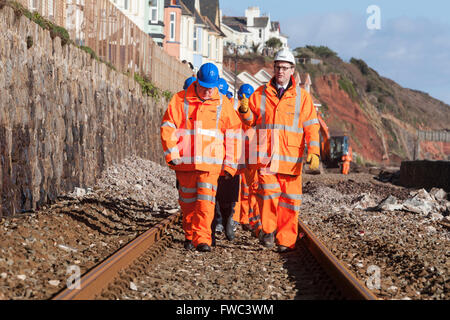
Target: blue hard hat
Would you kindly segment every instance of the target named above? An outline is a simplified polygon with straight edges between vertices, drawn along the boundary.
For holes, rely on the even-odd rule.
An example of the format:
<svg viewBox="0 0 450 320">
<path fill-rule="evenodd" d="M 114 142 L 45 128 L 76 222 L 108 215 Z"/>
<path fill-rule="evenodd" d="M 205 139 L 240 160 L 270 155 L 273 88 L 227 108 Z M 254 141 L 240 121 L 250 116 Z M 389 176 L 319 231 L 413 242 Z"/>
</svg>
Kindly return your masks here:
<svg viewBox="0 0 450 320">
<path fill-rule="evenodd" d="M 219 92 L 223 94 L 224 95 L 226 95 L 228 91 L 229 86 L 225 79 L 221 78 L 219 78 L 218 82 L 218 86 Z"/>
<path fill-rule="evenodd" d="M 197 73 L 197 77 L 199 85 L 206 88 L 213 88 L 218 86 L 219 74 L 218 68 L 212 63 L 206 63 L 202 65 Z"/>
<path fill-rule="evenodd" d="M 186 89 L 195 81 L 196 81 L 196 77 L 192 77 L 194 76 L 187 78 L 184 83 L 183 89 L 185 90 Z"/>
<path fill-rule="evenodd" d="M 238 98 L 241 99 L 242 99 L 244 94 L 246 95 L 246 98 L 248 98 L 253 94 L 254 90 L 252 86 L 248 84 L 245 84 L 241 85 L 238 91 Z"/>
</svg>

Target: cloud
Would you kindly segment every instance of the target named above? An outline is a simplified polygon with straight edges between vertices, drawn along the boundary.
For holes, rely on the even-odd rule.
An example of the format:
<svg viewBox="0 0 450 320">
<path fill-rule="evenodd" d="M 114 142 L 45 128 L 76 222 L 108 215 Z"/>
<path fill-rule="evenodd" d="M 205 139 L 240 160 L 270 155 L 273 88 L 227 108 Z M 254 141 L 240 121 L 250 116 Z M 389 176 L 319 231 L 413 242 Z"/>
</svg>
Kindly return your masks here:
<svg viewBox="0 0 450 320">
<path fill-rule="evenodd" d="M 450 26 L 430 19 L 420 18 L 397 17 L 386 21 L 382 20 L 381 30 L 368 30 L 366 24 L 367 16 L 357 16 L 353 14 L 344 12 L 318 15 L 310 15 L 296 20 L 286 21 L 283 30 L 289 37 L 289 43 L 292 48 L 308 45 L 325 45 L 336 51 L 341 58 L 348 61 L 352 57 L 363 59 L 381 75 L 392 79 L 402 86 L 427 92 L 432 96 L 441 99 L 450 105 Z"/>
</svg>

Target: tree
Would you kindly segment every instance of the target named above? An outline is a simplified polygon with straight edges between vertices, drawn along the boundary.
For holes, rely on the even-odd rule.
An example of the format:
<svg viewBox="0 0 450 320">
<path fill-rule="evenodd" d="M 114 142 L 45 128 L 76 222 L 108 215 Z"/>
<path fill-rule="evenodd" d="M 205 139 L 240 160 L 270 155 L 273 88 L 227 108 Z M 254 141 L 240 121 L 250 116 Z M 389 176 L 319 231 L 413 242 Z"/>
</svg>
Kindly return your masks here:
<svg viewBox="0 0 450 320">
<path fill-rule="evenodd" d="M 252 43 L 251 48 L 252 52 L 256 54 L 256 52 L 257 54 L 260 46 L 260 43 L 256 44 L 253 42 Z"/>
<path fill-rule="evenodd" d="M 280 39 L 275 37 L 271 37 L 270 39 L 266 41 L 265 45 L 268 47 L 273 49 L 274 51 L 282 46 L 282 43 Z"/>
</svg>

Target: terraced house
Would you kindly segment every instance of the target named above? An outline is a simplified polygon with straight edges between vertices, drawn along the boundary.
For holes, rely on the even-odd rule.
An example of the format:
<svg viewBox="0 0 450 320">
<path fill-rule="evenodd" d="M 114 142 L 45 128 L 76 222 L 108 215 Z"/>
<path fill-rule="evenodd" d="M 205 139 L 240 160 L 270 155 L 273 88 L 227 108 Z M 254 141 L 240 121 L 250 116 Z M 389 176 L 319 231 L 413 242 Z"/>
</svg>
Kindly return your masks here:
<svg viewBox="0 0 450 320">
<path fill-rule="evenodd" d="M 156 43 L 162 47 L 164 42 L 165 35 L 164 24 L 164 0 L 150 0 L 146 1 L 138 0 L 109 0 L 118 8 L 135 24 L 143 31 L 151 36 Z"/>
<path fill-rule="evenodd" d="M 142 30 L 151 36 L 168 54 L 193 65 L 195 72 L 203 64 L 207 62 L 212 62 L 216 64 L 221 72 L 222 69 L 223 57 L 223 40 L 225 36 L 221 29 L 221 15 L 220 11 L 219 0 L 151 0 L 147 1 L 129 0 L 110 0 Z"/>
<path fill-rule="evenodd" d="M 182 19 L 183 23 L 181 27 L 182 38 L 180 59 L 192 62 L 195 71 L 203 64 L 209 62 L 216 64 L 220 71 L 222 71 L 223 57 L 223 40 L 225 36 L 221 29 L 220 22 L 220 18 L 221 14 L 218 0 L 181 0 L 182 12 Z"/>
</svg>

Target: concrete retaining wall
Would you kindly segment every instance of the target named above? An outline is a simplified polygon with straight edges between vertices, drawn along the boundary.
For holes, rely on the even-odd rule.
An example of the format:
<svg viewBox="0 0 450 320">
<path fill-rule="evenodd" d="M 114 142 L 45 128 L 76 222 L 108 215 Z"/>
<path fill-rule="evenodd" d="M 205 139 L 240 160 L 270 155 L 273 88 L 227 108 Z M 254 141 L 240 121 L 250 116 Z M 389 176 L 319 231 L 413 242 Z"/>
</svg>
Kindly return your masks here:
<svg viewBox="0 0 450 320">
<path fill-rule="evenodd" d="M 59 38 L 51 39 L 50 34 L 23 16 L 17 18 L 11 8 L 5 6 L 0 13 L 0 215 L 8 215 L 33 209 L 56 197 L 59 193 L 71 191 L 77 186 L 92 186 L 105 167 L 119 162 L 129 155 L 133 155 L 163 163 L 159 131 L 161 116 L 167 105 L 165 101 L 158 102 L 142 95 L 140 87 L 133 79 L 121 74 L 94 60 L 85 52 L 69 45 L 62 47 Z"/>
</svg>

